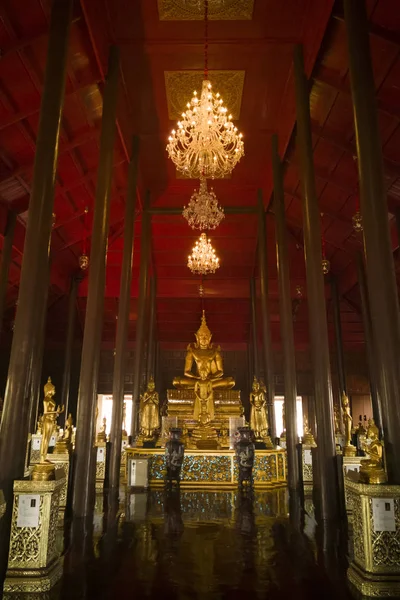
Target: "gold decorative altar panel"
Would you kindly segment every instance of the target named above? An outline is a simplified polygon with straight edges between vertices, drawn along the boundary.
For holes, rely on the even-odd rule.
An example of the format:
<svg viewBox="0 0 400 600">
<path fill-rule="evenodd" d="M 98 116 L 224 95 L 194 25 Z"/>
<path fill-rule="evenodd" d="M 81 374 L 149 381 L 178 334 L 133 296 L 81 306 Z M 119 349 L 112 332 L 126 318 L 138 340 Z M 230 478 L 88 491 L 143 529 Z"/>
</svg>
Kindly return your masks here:
<svg viewBox="0 0 400 600">
<path fill-rule="evenodd" d="M 234 451 L 230 450 L 210 451 L 206 450 L 202 451 L 195 450 L 185 452 L 181 476 L 181 487 L 195 487 L 199 488 L 216 487 L 230 488 L 238 486 L 238 472 L 236 456 Z M 253 473 L 255 487 L 270 487 L 286 485 L 287 477 L 286 450 L 256 450 Z M 149 478 L 151 486 L 164 484 L 166 465 L 164 451 L 159 449 L 128 448 L 127 456 L 147 457 L 149 462 Z"/>
</svg>

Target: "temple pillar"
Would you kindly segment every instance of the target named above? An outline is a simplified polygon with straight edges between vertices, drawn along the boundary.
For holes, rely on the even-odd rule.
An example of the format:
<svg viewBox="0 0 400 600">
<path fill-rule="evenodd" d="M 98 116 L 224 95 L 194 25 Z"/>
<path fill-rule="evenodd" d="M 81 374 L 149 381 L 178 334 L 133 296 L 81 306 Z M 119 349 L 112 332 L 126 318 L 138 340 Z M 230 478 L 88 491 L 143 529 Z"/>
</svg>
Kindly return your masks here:
<svg viewBox="0 0 400 600">
<path fill-rule="evenodd" d="M 272 135 L 272 159 L 274 190 L 274 206 L 276 229 L 276 242 L 277 264 L 279 287 L 279 295 L 281 330 L 281 335 L 284 358 L 284 386 L 286 426 L 287 455 L 288 465 L 288 484 L 289 490 L 294 491 L 299 489 L 299 467 L 297 449 L 298 438 L 297 431 L 297 414 L 296 403 L 297 397 L 296 374 L 295 354 L 290 281 L 287 234 L 285 219 L 285 210 L 282 167 L 278 151 L 278 136 Z"/>
<path fill-rule="evenodd" d="M 297 135 L 300 159 L 300 175 L 302 186 L 302 201 L 304 246 L 307 281 L 307 296 L 309 311 L 309 325 L 314 378 L 316 420 L 317 424 L 318 466 L 315 482 L 320 491 L 320 515 L 323 520 L 336 518 L 338 509 L 338 499 L 333 404 L 326 309 L 323 274 L 321 265 L 322 259 L 320 218 L 315 185 L 309 102 L 309 86 L 304 70 L 302 47 L 297 45 L 294 52 L 294 64 L 296 99 Z"/>
<path fill-rule="evenodd" d="M 261 301 L 262 324 L 263 342 L 264 374 L 267 393 L 268 414 L 271 437 L 274 442 L 276 437 L 274 402 L 275 394 L 275 387 L 274 372 L 270 323 L 270 317 L 268 291 L 268 269 L 267 258 L 266 225 L 265 220 L 266 218 L 261 189 L 258 192 L 258 208 L 259 212 L 258 219 L 258 245 L 259 259 L 260 279 Z"/>
<path fill-rule="evenodd" d="M 11 264 L 13 243 L 17 214 L 13 211 L 8 211 L 1 256 L 0 279 L 0 332 L 2 331 L 4 310 L 7 288 L 10 264 Z"/>
<path fill-rule="evenodd" d="M 250 281 L 250 288 L 251 310 L 251 317 L 252 321 L 251 325 L 252 339 L 252 352 L 254 373 L 252 374 L 258 378 L 260 374 L 259 371 L 258 343 L 257 313 L 256 308 L 256 283 L 254 277 Z M 250 389 L 251 387 L 251 380 L 250 382 Z"/>
<path fill-rule="evenodd" d="M 135 136 L 133 140 L 132 155 L 129 170 L 128 189 L 125 209 L 124 232 L 124 245 L 120 287 L 116 342 L 116 352 L 114 365 L 112 418 L 110 434 L 111 451 L 109 465 L 109 487 L 117 490 L 119 486 L 122 437 L 124 390 L 127 356 L 127 347 L 129 328 L 130 302 L 134 245 L 134 230 L 136 211 L 137 182 L 139 149 L 139 138 Z"/>
<path fill-rule="evenodd" d="M 365 270 L 363 254 L 361 252 L 357 258 L 357 269 L 363 321 L 369 375 L 371 399 L 374 421 L 382 433 L 382 422 L 381 405 L 376 370 L 376 355 L 373 338 L 372 325 Z"/>
<path fill-rule="evenodd" d="M 148 337 L 147 350 L 147 358 L 146 381 L 148 382 L 151 377 L 155 378 L 155 337 L 156 315 L 156 297 L 157 283 L 156 276 L 154 273 L 150 281 L 150 295 L 149 300 L 150 304 Z"/>
<path fill-rule="evenodd" d="M 52 7 L 46 69 L 41 106 L 32 185 L 22 263 L 19 293 L 4 403 L 4 410 L 0 430 L 0 487 L 4 491 L 9 509 L 12 505 L 12 492 L 13 480 L 23 477 L 25 460 L 25 445 L 23 441 L 27 439 L 29 424 L 29 404 L 26 400 L 26 387 L 32 353 L 37 341 L 35 337 L 37 322 L 37 315 L 40 310 L 40 282 L 42 271 L 47 269 L 52 222 L 52 217 L 60 125 L 64 97 L 69 28 L 72 14 L 72 0 L 55 0 Z"/>
<path fill-rule="evenodd" d="M 377 371 L 382 408 L 382 419 L 389 483 L 400 484 L 400 438 L 398 434 L 400 426 L 400 405 L 398 399 L 400 384 L 400 373 L 398 361 L 400 346 L 400 328 L 399 305 L 390 236 L 381 144 L 379 133 L 375 86 L 369 44 L 369 28 L 365 2 L 355 2 L 351 0 L 344 0 L 344 11 L 348 45 L 350 78 L 353 102 L 354 120 L 357 146 L 361 209 L 363 221 L 365 260 L 374 343 L 376 347 Z"/>
<path fill-rule="evenodd" d="M 90 459 L 94 442 L 95 428 L 94 417 L 97 392 L 97 375 L 103 317 L 109 215 L 110 209 L 112 171 L 116 125 L 116 113 L 119 67 L 119 52 L 115 46 L 110 48 L 107 77 L 104 90 L 102 126 L 100 144 L 100 150 L 93 223 L 91 257 L 88 279 L 88 291 L 83 342 L 77 413 L 75 459 L 75 472 L 73 494 L 73 514 L 78 517 L 83 517 L 91 513 L 94 478 L 93 465 Z"/>
<path fill-rule="evenodd" d="M 140 250 L 140 263 L 139 286 L 138 304 L 136 330 L 136 336 L 133 377 L 132 410 L 131 435 L 134 437 L 137 433 L 138 421 L 137 423 L 140 397 L 140 391 L 144 349 L 146 296 L 148 282 L 149 260 L 150 241 L 151 231 L 151 223 L 149 209 L 150 195 L 147 190 L 142 215 L 142 224 Z"/>
<path fill-rule="evenodd" d="M 337 368 L 338 372 L 339 392 L 339 402 L 340 404 L 340 399 L 343 392 L 347 394 L 346 373 L 345 375 L 344 357 L 343 346 L 342 331 L 340 315 L 340 300 L 336 278 L 332 277 L 331 282 L 331 291 L 333 314 L 336 348 Z"/>
<path fill-rule="evenodd" d="M 64 365 L 60 402 L 61 406 L 64 406 L 64 428 L 68 417 L 70 388 L 72 354 L 75 330 L 76 312 L 77 312 L 76 303 L 79 285 L 82 279 L 81 274 L 71 276 L 71 283 L 68 301 L 68 310 L 67 331 L 65 344 Z"/>
</svg>

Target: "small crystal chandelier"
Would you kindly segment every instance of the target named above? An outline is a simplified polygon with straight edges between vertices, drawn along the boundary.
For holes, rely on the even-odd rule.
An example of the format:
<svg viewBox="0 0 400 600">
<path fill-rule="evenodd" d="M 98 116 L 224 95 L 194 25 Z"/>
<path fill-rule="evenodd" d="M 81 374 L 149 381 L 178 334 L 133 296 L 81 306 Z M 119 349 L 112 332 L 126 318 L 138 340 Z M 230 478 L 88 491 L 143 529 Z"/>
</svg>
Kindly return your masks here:
<svg viewBox="0 0 400 600">
<path fill-rule="evenodd" d="M 218 205 L 218 201 L 212 187 L 208 192 L 207 185 L 207 181 L 203 176 L 200 180 L 200 185 L 199 190 L 194 190 L 190 200 L 188 206 L 184 208 L 182 213 L 184 217 L 188 222 L 189 226 L 194 229 L 207 230 L 215 229 L 220 223 L 224 217 L 224 210 Z"/>
<path fill-rule="evenodd" d="M 244 147 L 241 134 L 233 124 L 231 115 L 227 116 L 227 109 L 224 105 L 219 93 L 213 94 L 211 84 L 208 79 L 208 0 L 204 0 L 205 4 L 205 56 L 204 79 L 202 85 L 202 90 L 199 98 L 195 90 L 192 100 L 187 103 L 187 111 L 182 113 L 182 120 L 178 122 L 178 129 L 172 131 L 166 148 L 169 156 L 176 166 L 177 170 L 191 178 L 212 177 L 210 178 L 228 176 L 244 154 Z"/>
<path fill-rule="evenodd" d="M 353 227 L 356 233 L 359 233 L 363 231 L 362 218 L 362 217 L 361 213 L 357 210 L 357 211 L 352 217 L 352 219 Z"/>
<path fill-rule="evenodd" d="M 217 257 L 209 239 L 207 239 L 206 233 L 202 233 L 199 239 L 196 243 L 191 253 L 188 258 L 188 266 L 193 274 L 197 274 L 206 275 L 210 273 L 214 273 L 219 267 L 219 258 Z"/>
<path fill-rule="evenodd" d="M 79 264 L 79 268 L 83 271 L 87 270 L 89 266 L 89 257 L 87 254 L 87 226 L 86 220 L 87 222 L 88 207 L 85 207 L 84 211 L 83 220 L 84 233 L 83 242 L 82 254 L 80 255 L 78 260 Z"/>
<path fill-rule="evenodd" d="M 322 233 L 322 263 L 321 261 L 322 271 L 325 276 L 329 273 L 330 269 L 330 261 L 326 258 L 326 254 L 325 239 L 324 235 Z M 323 213 L 321 213 L 321 224 L 322 226 L 322 221 Z"/>
</svg>

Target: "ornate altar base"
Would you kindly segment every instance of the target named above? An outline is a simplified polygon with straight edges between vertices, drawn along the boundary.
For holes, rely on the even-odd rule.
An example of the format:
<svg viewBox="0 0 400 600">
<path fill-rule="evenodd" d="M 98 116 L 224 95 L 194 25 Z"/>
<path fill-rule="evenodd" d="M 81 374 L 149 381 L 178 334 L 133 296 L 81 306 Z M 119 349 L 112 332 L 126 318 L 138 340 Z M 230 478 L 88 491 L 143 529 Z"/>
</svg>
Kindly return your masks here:
<svg viewBox="0 0 400 600">
<path fill-rule="evenodd" d="M 189 450 L 185 453 L 181 476 L 181 488 L 236 488 L 238 484 L 238 472 L 235 452 L 231 450 Z M 256 450 L 253 474 L 255 487 L 265 488 L 283 486 L 287 484 L 286 450 L 274 450 Z M 126 455 L 145 457 L 149 458 L 149 476 L 150 486 L 164 485 L 165 461 L 165 455 L 163 449 L 155 449 L 129 448 Z"/>
</svg>

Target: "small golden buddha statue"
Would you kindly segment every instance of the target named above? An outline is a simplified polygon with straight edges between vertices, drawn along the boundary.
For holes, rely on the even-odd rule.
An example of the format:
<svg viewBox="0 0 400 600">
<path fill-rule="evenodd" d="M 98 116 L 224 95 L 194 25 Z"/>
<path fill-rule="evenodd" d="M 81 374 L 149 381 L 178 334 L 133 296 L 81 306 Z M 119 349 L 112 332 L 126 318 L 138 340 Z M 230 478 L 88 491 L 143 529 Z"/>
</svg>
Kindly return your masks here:
<svg viewBox="0 0 400 600">
<path fill-rule="evenodd" d="M 103 443 L 107 441 L 107 436 L 106 432 L 107 426 L 107 421 L 106 417 L 103 417 L 102 424 L 99 431 L 97 435 L 97 442 Z"/>
<path fill-rule="evenodd" d="M 259 382 L 255 376 L 254 378 L 252 387 L 252 391 L 250 394 L 250 404 L 251 408 L 250 419 L 250 427 L 254 432 L 257 441 L 261 441 L 265 443 L 268 449 L 274 447 L 268 433 L 269 428 L 267 414 L 265 393 L 263 391 Z"/>
<path fill-rule="evenodd" d="M 122 423 L 122 436 L 123 438 L 127 438 L 128 436 L 128 434 L 126 430 L 126 402 L 123 403 Z"/>
<path fill-rule="evenodd" d="M 360 481 L 364 483 L 377 484 L 387 483 L 387 476 L 383 464 L 383 444 L 379 439 L 379 431 L 373 419 L 369 420 L 367 435 L 367 440 L 362 445 L 362 449 L 368 454 L 368 458 L 361 459 L 360 476 Z"/>
<path fill-rule="evenodd" d="M 47 456 L 51 438 L 54 432 L 56 431 L 57 419 L 60 413 L 64 411 L 64 407 L 57 406 L 53 398 L 55 394 L 55 386 L 52 384 L 50 376 L 44 387 L 43 412 L 42 435 L 40 450 L 40 462 L 34 466 L 32 473 L 32 478 L 35 480 L 49 480 L 54 479 L 54 464 L 47 460 Z"/>
<path fill-rule="evenodd" d="M 345 445 L 343 449 L 343 455 L 346 457 L 353 457 L 356 455 L 357 449 L 351 442 L 352 436 L 352 424 L 353 420 L 350 411 L 350 406 L 349 399 L 344 391 L 342 394 L 342 411 L 344 427 L 345 437 Z"/>
<path fill-rule="evenodd" d="M 335 404 L 334 409 L 334 419 L 335 431 L 335 435 L 341 435 L 342 433 L 342 424 L 341 411 L 340 406 L 339 406 Z"/>
<path fill-rule="evenodd" d="M 160 427 L 159 404 L 159 395 L 155 389 L 155 385 L 153 377 L 151 377 L 147 385 L 147 390 L 140 396 L 140 433 L 139 435 L 145 439 L 149 440 L 153 439 Z"/>
<path fill-rule="evenodd" d="M 225 449 L 230 447 L 230 443 L 229 432 L 227 428 L 226 427 L 222 427 L 220 431 L 219 440 L 219 445 L 221 449 Z"/>
<path fill-rule="evenodd" d="M 285 402 L 284 400 L 282 407 L 282 420 L 283 430 L 280 436 L 280 441 L 285 441 L 286 439 L 286 425 L 285 406 Z"/>
<path fill-rule="evenodd" d="M 184 377 L 176 377 L 173 381 L 174 388 L 183 389 L 193 389 L 197 380 L 209 380 L 212 384 L 213 389 L 232 389 L 236 383 L 232 377 L 223 377 L 223 363 L 220 347 L 211 343 L 212 334 L 207 325 L 204 310 L 203 311 L 201 325 L 199 329 L 195 335 L 196 339 L 196 343 L 188 345 L 185 361 L 184 373 Z M 200 375 L 200 371 L 207 373 L 205 378 Z M 196 372 L 193 374 L 193 363 L 196 367 Z"/>
<path fill-rule="evenodd" d="M 316 447 L 317 445 L 315 439 L 311 430 L 308 423 L 308 420 L 307 416 L 304 416 L 303 421 L 303 433 L 302 444 L 306 446 Z"/>
<path fill-rule="evenodd" d="M 195 420 L 200 422 L 203 426 L 214 420 L 214 410 L 213 387 L 211 380 L 207 378 L 207 369 L 201 367 L 200 372 L 200 380 L 197 380 L 194 387 L 195 396 L 194 407 L 194 412 L 193 416 Z"/>
<path fill-rule="evenodd" d="M 64 438 L 67 443 L 71 446 L 72 442 L 73 430 L 73 420 L 72 415 L 73 414 L 69 413 L 65 424 L 65 433 Z"/>
<path fill-rule="evenodd" d="M 42 435 L 43 431 L 43 415 L 40 415 L 38 420 L 37 423 L 37 428 L 36 435 Z"/>
</svg>

